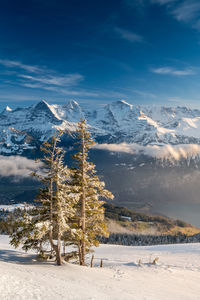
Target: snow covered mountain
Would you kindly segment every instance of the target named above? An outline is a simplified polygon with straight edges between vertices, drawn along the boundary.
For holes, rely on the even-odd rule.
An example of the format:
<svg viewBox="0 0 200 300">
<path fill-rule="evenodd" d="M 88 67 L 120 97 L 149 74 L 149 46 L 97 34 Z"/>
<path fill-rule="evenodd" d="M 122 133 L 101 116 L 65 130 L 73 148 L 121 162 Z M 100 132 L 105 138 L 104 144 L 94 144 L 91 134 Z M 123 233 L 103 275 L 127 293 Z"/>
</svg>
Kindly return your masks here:
<svg viewBox="0 0 200 300">
<path fill-rule="evenodd" d="M 13 110 L 7 106 L 0 114 L 0 150 L 2 154 L 20 154 L 27 150 L 35 149 L 40 143 L 51 136 L 56 129 L 63 129 L 68 137 L 74 134 L 76 122 L 82 118 L 87 119 L 91 132 L 98 143 L 113 143 L 117 144 L 122 143 L 136 143 L 143 146 L 150 145 L 161 145 L 196 144 L 200 144 L 200 110 L 183 107 L 151 107 L 135 106 L 130 104 L 123 100 L 119 101 L 94 109 L 84 109 L 75 101 L 71 101 L 64 105 L 50 105 L 44 100 L 35 105 L 25 108 L 18 108 Z"/>
<path fill-rule="evenodd" d="M 81 118 L 87 119 L 90 130 L 97 143 L 96 148 L 91 151 L 90 158 L 95 164 L 98 172 L 106 183 L 106 187 L 115 195 L 115 204 L 120 205 L 144 212 L 165 214 L 175 218 L 179 218 L 196 225 L 200 227 L 199 218 L 200 211 L 199 198 L 200 166 L 200 110 L 183 107 L 149 107 L 132 105 L 123 100 L 98 107 L 84 110 L 76 101 L 71 101 L 63 105 L 48 104 L 45 100 L 26 108 L 20 108 L 14 109 L 7 107 L 0 113 L 0 158 L 1 162 L 0 183 L 1 192 L 0 199 L 0 204 L 20 203 L 25 200 L 31 203 L 35 196 L 37 188 L 29 175 L 36 167 L 33 158 L 40 157 L 40 146 L 44 140 L 48 139 L 56 129 L 62 129 L 66 132 L 62 137 L 63 146 L 67 147 L 66 163 L 70 165 L 70 156 L 73 152 L 73 142 L 76 123 Z M 13 187 L 13 180 L 17 180 L 22 180 Z M 10 185 L 12 185 L 12 191 L 7 192 Z"/>
</svg>

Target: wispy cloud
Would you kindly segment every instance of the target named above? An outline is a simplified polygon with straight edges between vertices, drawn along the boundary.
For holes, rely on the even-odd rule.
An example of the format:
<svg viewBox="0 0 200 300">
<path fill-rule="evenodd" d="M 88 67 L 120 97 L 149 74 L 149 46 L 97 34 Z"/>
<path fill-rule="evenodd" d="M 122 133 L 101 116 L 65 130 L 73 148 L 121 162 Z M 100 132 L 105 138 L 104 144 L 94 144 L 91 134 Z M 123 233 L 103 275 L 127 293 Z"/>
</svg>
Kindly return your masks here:
<svg viewBox="0 0 200 300">
<path fill-rule="evenodd" d="M 182 70 L 173 68 L 171 67 L 160 67 L 162 68 L 157 68 L 151 69 L 152 72 L 157 74 L 166 75 L 184 76 L 190 75 L 194 75 L 197 73 L 191 68 L 187 68 Z"/>
<path fill-rule="evenodd" d="M 61 87 L 46 85 L 35 83 L 28 83 L 24 82 L 20 84 L 26 88 L 37 89 L 41 89 L 49 91 L 56 92 L 60 94 L 71 96 L 92 97 L 98 97 L 99 95 L 98 93 L 94 92 L 87 91 L 82 89 L 77 90 L 73 90 Z"/>
<path fill-rule="evenodd" d="M 177 20 L 180 21 L 187 22 L 196 21 L 196 17 L 197 19 L 200 15 L 200 3 L 199 1 L 195 1 L 187 0 L 181 4 L 176 7 L 172 12 L 172 13 Z"/>
<path fill-rule="evenodd" d="M 123 1 L 127 6 L 135 8 L 136 7 L 143 7 L 143 8 L 148 5 L 152 4 L 165 5 L 172 4 L 178 1 L 179 0 L 125 0 Z"/>
<path fill-rule="evenodd" d="M 153 4 L 166 5 L 168 9 L 169 14 L 171 14 L 177 21 L 186 23 L 195 28 L 199 30 L 200 30 L 200 4 L 199 0 L 187 0 L 183 1 L 173 0 L 151 0 L 152 5 Z"/>
<path fill-rule="evenodd" d="M 137 8 L 142 7 L 146 4 L 144 3 L 148 0 L 124 0 L 123 3 L 128 6 L 131 7 Z"/>
<path fill-rule="evenodd" d="M 146 92 L 137 90 L 133 90 L 134 93 L 139 95 L 140 96 L 147 98 L 153 98 L 151 99 L 158 97 L 154 94 L 149 92 Z"/>
<path fill-rule="evenodd" d="M 176 19 L 177 21 L 186 23 L 192 27 L 197 29 L 200 30 L 200 1 L 198 0 L 134 0 L 124 0 L 124 2 L 127 6 L 135 8 L 137 5 L 141 8 L 147 7 L 150 5 L 157 5 L 166 6 L 168 13 Z"/>
<path fill-rule="evenodd" d="M 79 87 L 80 82 L 84 80 L 84 76 L 80 74 L 76 73 L 70 74 L 63 74 L 59 72 L 43 67 L 28 65 L 22 63 L 18 61 L 6 60 L 0 59 L 0 65 L 4 66 L 6 70 L 8 69 L 12 71 L 10 74 L 10 81 L 6 80 L 3 82 L 11 83 L 28 88 L 44 90 L 53 91 L 59 94 L 70 95 L 93 96 L 97 96 L 99 94 L 84 90 Z"/>
<path fill-rule="evenodd" d="M 39 73 L 41 70 L 42 69 L 37 66 L 27 65 L 22 63 L 18 61 L 8 60 L 4 60 L 0 59 L 0 65 L 2 65 L 9 68 L 19 68 L 32 73 Z"/>
<path fill-rule="evenodd" d="M 169 97 L 167 100 L 170 102 L 179 103 L 183 103 L 184 101 L 184 100 L 178 97 Z"/>
<path fill-rule="evenodd" d="M 115 27 L 114 30 L 117 35 L 121 38 L 130 42 L 134 42 L 132 43 L 139 42 L 144 42 L 144 41 L 143 37 L 133 32 L 119 27 Z"/>
<path fill-rule="evenodd" d="M 152 3 L 163 5 L 171 3 L 174 3 L 178 0 L 151 0 L 151 4 Z"/>
<path fill-rule="evenodd" d="M 8 71 L 6 79 L 2 80 L 1 84 L 11 85 L 15 87 L 22 87 L 35 90 L 34 93 L 38 90 L 40 94 L 42 90 L 52 92 L 51 96 L 57 95 L 62 96 L 70 96 L 82 98 L 86 97 L 89 98 L 98 98 L 102 100 L 103 98 L 110 99 L 116 99 L 127 98 L 127 94 L 113 90 L 106 90 L 82 88 L 80 84 L 84 79 L 83 75 L 78 73 L 68 74 L 63 74 L 57 71 L 49 69 L 44 66 L 36 66 L 26 65 L 18 61 L 4 60 L 0 59 L 0 65 L 3 65 L 5 68 L 4 73 Z M 2 102 L 8 99 L 13 98 L 13 93 L 12 96 L 6 96 L 2 98 L 2 94 L 0 97 Z M 122 66 L 127 69 L 129 65 L 125 65 L 120 62 L 120 66 Z M 26 100 L 33 100 L 28 96 L 23 98 Z M 24 95 L 20 95 L 19 98 L 21 101 Z M 16 100 L 17 95 L 15 95 Z M 32 97 L 35 99 L 35 96 Z"/>
<path fill-rule="evenodd" d="M 84 78 L 82 75 L 78 74 L 69 74 L 64 76 L 52 75 L 47 74 L 46 76 L 33 76 L 29 75 L 19 74 L 18 76 L 22 78 L 27 79 L 30 81 L 34 82 L 38 82 L 46 85 L 65 86 L 70 86 L 78 84 L 78 83 L 84 79 Z"/>
</svg>

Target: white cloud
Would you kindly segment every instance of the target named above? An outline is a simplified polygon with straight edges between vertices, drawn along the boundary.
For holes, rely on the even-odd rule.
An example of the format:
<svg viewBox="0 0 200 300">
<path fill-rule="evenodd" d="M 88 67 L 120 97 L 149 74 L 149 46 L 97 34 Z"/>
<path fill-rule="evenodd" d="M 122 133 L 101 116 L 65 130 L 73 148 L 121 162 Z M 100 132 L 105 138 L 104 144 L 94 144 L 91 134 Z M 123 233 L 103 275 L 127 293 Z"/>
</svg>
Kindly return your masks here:
<svg viewBox="0 0 200 300">
<path fill-rule="evenodd" d="M 76 73 L 70 74 L 62 74 L 56 71 L 48 69 L 49 68 L 27 65 L 26 65 L 18 61 L 4 60 L 0 59 L 0 65 L 2 65 L 6 68 L 12 69 L 12 73 L 9 75 L 15 76 L 14 81 L 11 77 L 10 83 L 14 83 L 27 88 L 36 89 L 41 89 L 55 92 L 59 94 L 71 95 L 92 96 L 97 96 L 98 94 L 78 88 L 79 83 L 84 80 L 84 76 L 80 74 Z M 71 88 L 77 85 L 77 90 L 72 90 Z M 25 71 L 21 75 L 21 70 Z M 8 79 L 6 82 L 9 83 Z"/>
<path fill-rule="evenodd" d="M 152 72 L 157 74 L 168 75 L 185 76 L 190 75 L 194 75 L 197 73 L 191 68 L 187 68 L 182 70 L 173 68 L 171 67 L 160 67 L 162 68 L 157 68 L 151 69 Z"/>
<path fill-rule="evenodd" d="M 120 37 L 121 38 L 126 40 L 130 42 L 142 42 L 144 41 L 143 37 L 131 31 L 127 30 L 117 27 L 115 27 L 114 30 Z"/>
<path fill-rule="evenodd" d="M 19 61 L 5 60 L 0 59 L 0 64 L 6 67 L 11 68 L 19 68 L 32 73 L 39 73 L 41 70 L 42 69 L 37 66 L 27 65 L 20 62 Z"/>
<path fill-rule="evenodd" d="M 168 160 L 172 162 L 174 161 L 178 161 L 183 158 L 183 159 L 187 159 L 199 157 L 200 155 L 200 145 L 192 144 L 169 145 L 162 146 L 152 145 L 144 146 L 134 143 L 130 144 L 124 143 L 120 143 L 122 144 L 97 144 L 93 147 L 96 149 L 107 150 L 113 152 L 120 152 L 132 154 L 143 154 L 163 161 Z"/>
<path fill-rule="evenodd" d="M 147 98 L 151 98 L 155 99 L 157 96 L 155 94 L 148 92 L 141 91 L 137 90 L 134 90 L 132 91 L 140 96 Z"/>
<path fill-rule="evenodd" d="M 79 96 L 83 96 L 88 97 L 86 96 L 93 97 L 99 97 L 99 93 L 85 90 L 76 90 L 78 91 L 73 90 L 61 89 L 60 92 L 61 92 L 65 95 Z"/>
<path fill-rule="evenodd" d="M 124 2 L 127 6 L 132 7 L 140 7 L 144 8 L 145 5 L 153 4 L 164 5 L 172 4 L 178 1 L 179 0 L 124 0 Z"/>
<path fill-rule="evenodd" d="M 26 157 L 16 156 L 4 156 L 0 155 L 0 166 L 1 164 L 0 172 L 0 176 L 8 177 L 11 176 L 20 177 L 24 178 L 29 177 L 31 172 L 35 171 L 42 167 L 42 163 L 41 162 L 37 163 L 33 160 L 25 158 Z"/>
<path fill-rule="evenodd" d="M 51 75 L 41 76 L 33 76 L 21 74 L 18 76 L 24 79 L 26 79 L 30 81 L 37 82 L 47 85 L 64 86 L 70 86 L 78 84 L 80 81 L 84 79 L 84 78 L 82 75 L 78 74 L 68 74 L 64 76 Z"/>
<path fill-rule="evenodd" d="M 151 0 L 152 5 L 153 4 L 166 5 L 170 14 L 174 17 L 177 21 L 186 23 L 188 24 L 194 28 L 200 30 L 200 2 L 197 0 L 187 0 L 183 1 L 171 0 Z"/>
<path fill-rule="evenodd" d="M 31 83 L 21 83 L 21 85 L 28 88 L 37 89 L 42 89 L 50 91 L 53 91 L 64 95 L 77 96 L 93 97 L 97 97 L 100 95 L 97 93 L 88 91 L 79 89 L 80 90 L 71 90 L 66 88 L 62 88 L 55 86 L 46 85 Z"/>
<path fill-rule="evenodd" d="M 168 11 L 177 21 L 187 23 L 192 26 L 192 27 L 197 29 L 200 30 L 200 1 L 198 0 L 124 0 L 127 6 L 136 8 L 134 7 L 138 6 L 144 8 L 144 7 L 150 5 L 148 4 L 166 6 Z"/>
<path fill-rule="evenodd" d="M 184 100 L 178 97 L 170 97 L 167 99 L 169 102 L 182 103 L 186 100 Z"/>
<path fill-rule="evenodd" d="M 39 89 L 45 89 L 45 87 L 43 85 L 39 84 L 27 83 L 25 82 L 21 84 L 23 86 L 28 88 Z"/>
<path fill-rule="evenodd" d="M 172 13 L 174 16 L 178 21 L 189 22 L 195 20 L 200 14 L 200 2 L 198 1 L 187 1 L 189 0 L 185 1 L 181 4 L 176 7 L 173 11 Z"/>
</svg>

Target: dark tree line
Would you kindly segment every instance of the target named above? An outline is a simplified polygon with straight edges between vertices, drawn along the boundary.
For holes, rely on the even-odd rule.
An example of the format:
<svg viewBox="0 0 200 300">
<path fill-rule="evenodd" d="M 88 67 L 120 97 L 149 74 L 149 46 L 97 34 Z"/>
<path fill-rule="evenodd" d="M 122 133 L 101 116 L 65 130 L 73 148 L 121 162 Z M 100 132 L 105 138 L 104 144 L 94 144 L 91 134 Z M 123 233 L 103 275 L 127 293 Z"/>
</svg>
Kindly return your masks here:
<svg viewBox="0 0 200 300">
<path fill-rule="evenodd" d="M 99 239 L 100 243 L 109 244 L 123 245 L 130 246 L 141 246 L 167 244 L 188 243 L 196 243 L 200 242 L 200 234 L 196 234 L 192 236 L 188 236 L 184 234 L 172 235 L 138 235 L 134 234 L 116 233 L 111 233 L 108 238 L 100 236 Z"/>
</svg>

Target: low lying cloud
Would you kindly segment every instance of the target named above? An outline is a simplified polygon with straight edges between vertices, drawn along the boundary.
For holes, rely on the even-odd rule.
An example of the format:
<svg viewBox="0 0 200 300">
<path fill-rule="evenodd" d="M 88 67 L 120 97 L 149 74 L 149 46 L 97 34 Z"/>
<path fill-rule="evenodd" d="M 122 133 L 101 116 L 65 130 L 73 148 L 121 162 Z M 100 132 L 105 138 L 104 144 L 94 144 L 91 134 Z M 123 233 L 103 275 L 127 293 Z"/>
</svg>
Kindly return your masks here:
<svg viewBox="0 0 200 300">
<path fill-rule="evenodd" d="M 169 145 L 160 146 L 154 145 L 143 146 L 135 143 L 129 144 L 125 143 L 121 143 L 119 144 L 97 144 L 93 147 L 96 149 L 106 150 L 114 152 L 120 152 L 132 154 L 141 154 L 155 158 L 163 161 L 168 160 L 172 162 L 174 161 L 178 161 L 182 159 L 188 159 L 200 157 L 200 145 L 192 144 Z"/>
<path fill-rule="evenodd" d="M 36 163 L 35 161 L 24 157 L 18 156 L 4 156 L 0 155 L 0 166 L 1 164 L 0 172 L 0 176 L 6 177 L 10 177 L 11 176 L 25 178 L 30 177 L 30 173 L 39 169 L 42 167 L 42 163 L 40 162 Z"/>
</svg>

